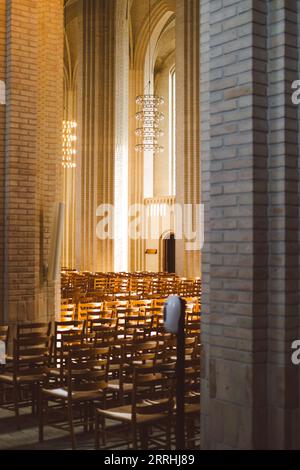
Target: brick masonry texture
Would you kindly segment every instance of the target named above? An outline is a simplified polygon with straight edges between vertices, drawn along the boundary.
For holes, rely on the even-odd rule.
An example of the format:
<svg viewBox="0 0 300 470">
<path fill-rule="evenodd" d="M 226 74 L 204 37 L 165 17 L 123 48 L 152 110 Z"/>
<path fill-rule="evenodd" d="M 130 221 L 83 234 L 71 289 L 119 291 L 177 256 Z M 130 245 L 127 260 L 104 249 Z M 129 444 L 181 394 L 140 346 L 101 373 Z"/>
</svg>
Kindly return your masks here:
<svg viewBox="0 0 300 470">
<path fill-rule="evenodd" d="M 298 109 L 291 103 L 291 82 L 299 77 L 299 2 L 247 0 L 214 0 L 201 3 L 201 129 L 202 201 L 205 205 L 205 243 L 202 262 L 203 294 L 203 336 L 202 407 L 204 448 L 224 449 L 231 448 L 299 448 L 299 433 L 297 427 L 299 420 L 299 370 L 291 365 L 290 354 L 291 342 L 299 336 L 299 269 L 298 226 L 299 186 Z"/>
<path fill-rule="evenodd" d="M 5 105 L 0 105 L 0 317 L 1 319 L 3 308 L 3 304 L 2 300 L 4 295 L 4 273 L 2 268 L 4 264 L 4 181 L 5 149 Z M 0 80 L 5 81 L 5 58 L 6 24 L 6 2 L 3 0 L 0 3 Z"/>
<path fill-rule="evenodd" d="M 52 1 L 51 6 L 44 0 L 38 2 L 31 0 L 10 0 L 0 4 L 6 3 L 6 14 L 0 16 L 6 20 L 6 59 L 3 65 L 3 52 L 0 53 L 0 74 L 4 68 L 6 83 L 6 114 L 4 122 L 3 117 L 4 110 L 0 109 L 1 126 L 0 131 L 5 133 L 4 174 L 5 179 L 4 195 L 1 199 L 1 205 L 4 198 L 4 231 L 0 232 L 0 250 L 5 242 L 4 262 L 0 267 L 0 280 L 3 279 L 4 293 L 1 297 L 0 310 L 3 319 L 13 324 L 17 321 L 52 318 L 55 313 L 55 302 L 58 297 L 58 283 L 46 283 L 43 274 L 43 264 L 48 261 L 48 257 L 55 203 L 60 199 L 62 101 L 63 55 L 63 3 L 59 0 Z M 1 22 L 0 30 L 2 35 L 4 27 Z"/>
<path fill-rule="evenodd" d="M 202 414 L 202 448 L 218 449 L 300 448 L 299 416 L 299 368 L 290 365 L 290 345 L 299 335 L 299 109 L 291 103 L 291 83 L 300 77 L 300 0 L 201 0 L 200 5 L 200 77 L 201 201 L 205 206 L 205 244 L 201 255 L 203 287 L 202 338 L 203 347 L 201 404 Z M 59 0 L 0 0 L 0 80 L 6 80 L 6 106 L 0 105 L 0 319 L 13 325 L 18 321 L 54 318 L 59 296 L 59 283 L 46 283 L 43 278 L 43 265 L 48 257 L 54 203 L 60 199 L 63 60 L 63 2 Z"/>
</svg>

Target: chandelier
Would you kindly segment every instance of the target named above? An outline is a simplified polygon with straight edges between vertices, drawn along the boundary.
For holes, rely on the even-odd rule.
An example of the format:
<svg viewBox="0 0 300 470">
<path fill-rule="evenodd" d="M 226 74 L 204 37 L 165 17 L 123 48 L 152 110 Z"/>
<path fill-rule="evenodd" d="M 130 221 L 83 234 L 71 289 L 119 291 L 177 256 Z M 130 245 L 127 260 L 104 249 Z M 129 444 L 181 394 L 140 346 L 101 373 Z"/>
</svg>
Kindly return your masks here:
<svg viewBox="0 0 300 470">
<path fill-rule="evenodd" d="M 163 98 L 151 93 L 151 74 L 150 70 L 151 66 L 151 0 L 149 0 L 149 20 L 148 24 L 149 44 L 149 68 L 148 72 L 149 74 L 148 89 L 146 93 L 136 97 L 136 103 L 141 109 L 136 114 L 136 119 L 140 126 L 136 129 L 135 133 L 138 138 L 138 142 L 135 147 L 136 151 L 141 153 L 145 151 L 151 151 L 155 154 L 160 153 L 164 150 L 159 141 L 160 137 L 162 137 L 164 133 L 160 128 L 160 124 L 164 117 L 163 113 L 160 111 L 160 107 L 165 103 Z"/>
<path fill-rule="evenodd" d="M 74 121 L 63 120 L 62 143 L 62 164 L 63 168 L 76 168 L 75 155 L 76 157 L 76 144 L 77 138 L 76 133 L 77 123 Z"/>
</svg>

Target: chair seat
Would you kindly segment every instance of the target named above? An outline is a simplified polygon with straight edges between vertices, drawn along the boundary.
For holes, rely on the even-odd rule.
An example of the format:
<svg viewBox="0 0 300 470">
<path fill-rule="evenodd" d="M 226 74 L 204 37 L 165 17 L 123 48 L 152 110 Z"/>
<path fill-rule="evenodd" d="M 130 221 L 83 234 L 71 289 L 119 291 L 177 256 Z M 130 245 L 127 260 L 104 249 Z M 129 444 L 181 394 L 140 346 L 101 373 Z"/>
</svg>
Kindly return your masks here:
<svg viewBox="0 0 300 470">
<path fill-rule="evenodd" d="M 84 391 L 76 391 L 72 392 L 72 400 L 75 401 L 87 400 L 91 400 L 99 398 L 102 398 L 103 394 L 103 390 L 101 389 L 102 390 Z M 68 392 L 66 388 L 60 387 L 61 388 L 47 389 L 42 389 L 42 393 L 48 396 L 59 399 L 68 399 Z"/>
<path fill-rule="evenodd" d="M 16 382 L 19 383 L 25 383 L 38 382 L 44 380 L 46 376 L 46 374 L 32 374 L 28 375 L 17 375 L 16 378 Z M 0 375 L 0 382 L 11 383 L 15 382 L 14 381 L 14 377 L 12 373 L 5 373 Z"/>
<path fill-rule="evenodd" d="M 200 402 L 200 392 L 191 392 L 185 396 L 185 402 L 189 404 L 199 404 Z"/>
<path fill-rule="evenodd" d="M 185 406 L 185 414 L 190 414 L 199 413 L 200 415 L 200 403 L 186 403 Z"/>
<path fill-rule="evenodd" d="M 62 370 L 61 368 L 57 367 L 51 367 L 49 371 L 49 375 L 52 376 L 59 377 L 61 374 L 65 376 L 67 375 L 67 370 L 65 369 Z M 74 371 L 73 374 L 76 375 L 76 373 L 79 375 L 83 374 L 82 373 L 79 369 L 78 371 Z"/>
<path fill-rule="evenodd" d="M 13 375 L 8 373 L 3 373 L 5 374 L 0 374 L 0 382 L 11 383 L 13 382 Z"/>
<path fill-rule="evenodd" d="M 132 422 L 132 405 L 125 405 L 123 406 L 117 407 L 110 409 L 105 410 L 97 409 L 97 413 L 102 415 L 104 417 L 109 419 L 116 420 L 124 422 Z M 154 414 L 136 414 L 136 420 L 137 424 L 142 424 L 151 422 L 155 422 L 166 419 L 168 416 L 163 413 L 158 413 Z"/>
<path fill-rule="evenodd" d="M 35 356 L 29 356 L 23 355 L 25 356 L 20 356 L 19 358 L 19 362 L 23 362 L 22 361 L 26 362 L 32 358 L 33 358 L 34 360 Z M 6 355 L 6 362 L 13 362 L 13 356 L 9 355 Z"/>
<path fill-rule="evenodd" d="M 200 402 L 198 403 L 185 403 L 185 408 L 184 408 L 186 416 L 187 415 L 189 414 L 200 413 Z M 175 403 L 174 410 L 176 413 L 176 405 Z"/>
<path fill-rule="evenodd" d="M 120 391 L 120 384 L 119 379 L 115 379 L 113 380 L 109 380 L 108 383 L 108 390 L 116 391 Z M 133 384 L 129 383 L 124 383 L 123 386 L 123 390 L 126 392 L 132 391 L 133 387 Z"/>
<path fill-rule="evenodd" d="M 49 371 L 49 375 L 52 376 L 56 376 L 56 377 L 60 376 L 61 372 L 61 369 L 57 368 L 50 368 Z"/>
</svg>

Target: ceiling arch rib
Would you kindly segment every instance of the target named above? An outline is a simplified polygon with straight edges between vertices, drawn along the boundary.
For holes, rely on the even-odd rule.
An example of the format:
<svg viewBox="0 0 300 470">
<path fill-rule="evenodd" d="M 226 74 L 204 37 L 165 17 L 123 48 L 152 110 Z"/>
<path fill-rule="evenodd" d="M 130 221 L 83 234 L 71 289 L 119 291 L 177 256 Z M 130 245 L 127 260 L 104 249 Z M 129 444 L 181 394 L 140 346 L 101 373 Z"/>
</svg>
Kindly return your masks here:
<svg viewBox="0 0 300 470">
<path fill-rule="evenodd" d="M 151 12 L 151 43 L 156 44 L 165 26 L 170 20 L 171 17 L 174 16 L 175 11 L 174 6 L 174 2 L 170 0 L 159 0 L 153 4 Z M 149 35 L 148 16 L 147 14 L 140 29 L 140 33 L 136 39 L 135 50 L 132 67 L 138 70 L 143 70 L 145 67 L 145 59 L 147 56 L 149 45 Z"/>
</svg>

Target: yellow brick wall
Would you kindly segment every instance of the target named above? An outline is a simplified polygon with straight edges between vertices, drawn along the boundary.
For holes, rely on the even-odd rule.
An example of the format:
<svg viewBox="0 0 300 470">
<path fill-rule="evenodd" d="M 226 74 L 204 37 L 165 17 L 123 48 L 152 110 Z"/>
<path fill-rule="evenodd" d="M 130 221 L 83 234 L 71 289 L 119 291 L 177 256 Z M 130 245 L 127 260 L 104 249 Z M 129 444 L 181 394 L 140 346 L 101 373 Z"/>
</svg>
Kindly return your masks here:
<svg viewBox="0 0 300 470">
<path fill-rule="evenodd" d="M 38 0 L 8 0 L 6 16 L 7 31 L 6 46 L 6 76 L 7 96 L 5 129 L 6 135 L 5 162 L 5 258 L 4 267 L 0 268 L 4 273 L 4 316 L 6 321 L 12 322 L 46 318 L 54 315 L 54 303 L 58 296 L 58 286 L 47 284 L 43 278 L 43 262 L 47 263 L 54 207 L 60 197 L 61 159 L 61 136 L 63 80 L 63 0 Z M 0 136 L 3 131 L 3 122 L 0 120 Z"/>
<path fill-rule="evenodd" d="M 0 104 L 0 267 L 4 265 L 4 158 L 5 150 L 4 152 L 5 140 L 5 106 Z M 5 11 L 6 9 L 5 0 L 0 0 L 0 80 L 5 81 L 5 33 L 6 35 Z M 1 302 L 1 299 L 3 299 L 3 284 L 4 280 L 3 275 L 3 269 L 0 269 L 0 319 L 3 314 L 3 302 Z"/>
</svg>

